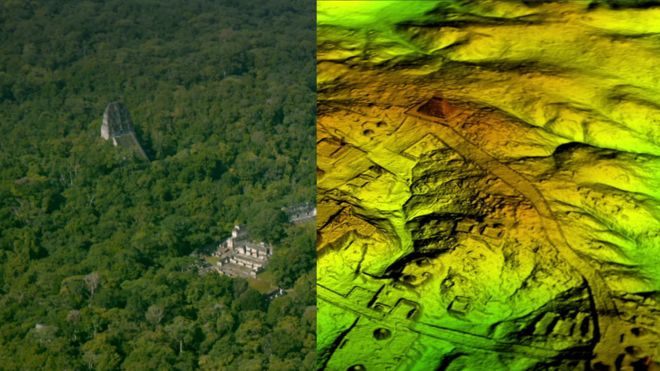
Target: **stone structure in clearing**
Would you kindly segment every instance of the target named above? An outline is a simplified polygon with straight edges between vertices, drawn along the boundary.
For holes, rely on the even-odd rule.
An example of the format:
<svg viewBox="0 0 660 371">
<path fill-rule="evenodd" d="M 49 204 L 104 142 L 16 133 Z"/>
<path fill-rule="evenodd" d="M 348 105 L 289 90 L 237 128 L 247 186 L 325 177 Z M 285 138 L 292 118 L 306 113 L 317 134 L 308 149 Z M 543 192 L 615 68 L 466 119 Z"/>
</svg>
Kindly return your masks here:
<svg viewBox="0 0 660 371">
<path fill-rule="evenodd" d="M 250 240 L 247 232 L 244 226 L 236 225 L 234 228 L 230 237 L 219 245 L 218 249 L 213 255 L 220 258 L 217 264 L 217 269 L 219 273 L 233 277 L 237 276 L 244 277 L 255 277 L 264 267 L 272 254 L 272 246 L 263 242 L 255 242 Z"/>
</svg>

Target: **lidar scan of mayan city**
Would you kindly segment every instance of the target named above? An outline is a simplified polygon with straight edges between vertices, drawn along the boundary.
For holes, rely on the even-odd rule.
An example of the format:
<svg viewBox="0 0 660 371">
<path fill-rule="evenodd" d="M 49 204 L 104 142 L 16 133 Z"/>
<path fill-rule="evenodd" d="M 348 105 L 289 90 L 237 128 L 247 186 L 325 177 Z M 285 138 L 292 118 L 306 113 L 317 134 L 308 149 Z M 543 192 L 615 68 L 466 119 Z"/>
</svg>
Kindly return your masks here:
<svg viewBox="0 0 660 371">
<path fill-rule="evenodd" d="M 660 9 L 650 2 L 600 1 L 319 1 L 317 12 L 317 169 L 318 235 L 317 246 L 318 362 L 324 370 L 660 370 L 660 161 Z"/>
</svg>

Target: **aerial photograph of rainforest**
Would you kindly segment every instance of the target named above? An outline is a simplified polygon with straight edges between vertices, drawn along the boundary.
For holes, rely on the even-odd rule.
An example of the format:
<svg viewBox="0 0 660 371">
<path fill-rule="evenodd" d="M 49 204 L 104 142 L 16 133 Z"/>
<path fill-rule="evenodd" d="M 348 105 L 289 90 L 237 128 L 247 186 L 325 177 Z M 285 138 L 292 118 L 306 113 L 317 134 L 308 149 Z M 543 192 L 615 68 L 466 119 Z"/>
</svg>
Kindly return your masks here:
<svg viewBox="0 0 660 371">
<path fill-rule="evenodd" d="M 129 1 L 8 0 L 0 2 L 0 370 L 307 370 L 315 368 L 316 330 L 315 254 L 315 3 L 307 0 L 133 0 Z"/>
</svg>

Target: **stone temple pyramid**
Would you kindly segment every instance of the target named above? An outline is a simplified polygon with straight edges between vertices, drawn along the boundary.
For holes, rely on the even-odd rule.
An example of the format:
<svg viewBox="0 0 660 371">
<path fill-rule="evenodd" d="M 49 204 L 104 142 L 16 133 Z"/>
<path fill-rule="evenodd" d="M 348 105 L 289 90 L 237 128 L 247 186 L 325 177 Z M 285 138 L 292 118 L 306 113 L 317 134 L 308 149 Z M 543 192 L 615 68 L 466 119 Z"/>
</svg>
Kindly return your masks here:
<svg viewBox="0 0 660 371">
<path fill-rule="evenodd" d="M 103 123 L 101 127 L 101 137 L 112 142 L 116 146 L 120 146 L 128 149 L 132 151 L 140 158 L 147 160 L 149 159 L 137 139 L 132 123 L 129 111 L 123 103 L 119 102 L 111 102 L 107 106 L 103 116 Z"/>
</svg>

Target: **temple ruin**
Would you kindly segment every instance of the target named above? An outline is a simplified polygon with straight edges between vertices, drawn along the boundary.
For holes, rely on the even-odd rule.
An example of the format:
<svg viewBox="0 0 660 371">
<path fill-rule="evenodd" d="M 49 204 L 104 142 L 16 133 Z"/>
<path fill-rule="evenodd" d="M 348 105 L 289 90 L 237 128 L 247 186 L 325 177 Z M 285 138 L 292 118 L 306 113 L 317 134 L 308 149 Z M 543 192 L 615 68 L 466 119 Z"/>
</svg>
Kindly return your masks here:
<svg viewBox="0 0 660 371">
<path fill-rule="evenodd" d="M 262 271 L 268 260 L 272 254 L 272 246 L 263 242 L 255 242 L 250 240 L 247 232 L 244 226 L 236 225 L 233 229 L 230 237 L 219 245 L 218 249 L 213 255 L 220 258 L 217 264 L 216 268 L 219 273 L 232 277 L 256 277 L 256 274 Z"/>
<path fill-rule="evenodd" d="M 301 224 L 310 221 L 315 220 L 316 216 L 316 207 L 312 204 L 308 203 L 306 204 L 298 205 L 285 210 L 289 217 L 289 221 L 294 224 Z"/>
<path fill-rule="evenodd" d="M 111 102 L 107 106 L 103 116 L 103 123 L 101 127 L 101 138 L 112 141 L 114 146 L 120 146 L 128 149 L 132 151 L 141 159 L 148 160 L 147 156 L 137 139 L 132 123 L 129 111 L 122 102 Z"/>
</svg>

